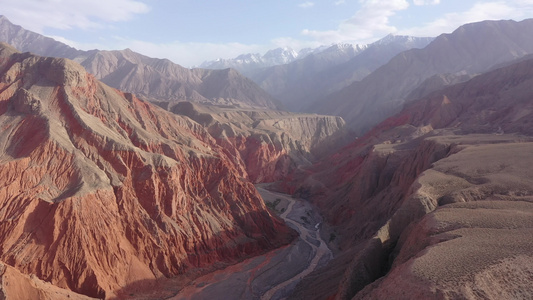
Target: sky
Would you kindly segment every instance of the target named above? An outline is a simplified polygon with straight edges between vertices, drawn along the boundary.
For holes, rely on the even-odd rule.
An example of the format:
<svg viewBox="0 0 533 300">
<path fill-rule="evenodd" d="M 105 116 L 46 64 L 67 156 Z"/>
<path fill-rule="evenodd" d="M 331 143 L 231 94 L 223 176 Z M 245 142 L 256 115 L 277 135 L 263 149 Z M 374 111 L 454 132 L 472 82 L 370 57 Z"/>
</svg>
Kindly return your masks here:
<svg viewBox="0 0 533 300">
<path fill-rule="evenodd" d="M 365 44 L 371 43 L 389 34 L 435 37 L 442 33 L 449 33 L 464 24 L 485 20 L 511 19 L 519 21 L 533 16 L 533 0 L 513 0 L 509 1 L 487 0 L 470 1 L 464 0 L 223 0 L 0 0 L 0 14 L 6 16 L 11 22 L 27 29 L 53 38 L 79 49 L 121 50 L 127 48 L 151 57 L 166 58 L 185 67 L 199 66 L 203 61 L 221 58 L 232 58 L 245 53 L 264 53 L 268 50 L 280 47 L 289 47 L 296 50 L 340 43 Z"/>
</svg>

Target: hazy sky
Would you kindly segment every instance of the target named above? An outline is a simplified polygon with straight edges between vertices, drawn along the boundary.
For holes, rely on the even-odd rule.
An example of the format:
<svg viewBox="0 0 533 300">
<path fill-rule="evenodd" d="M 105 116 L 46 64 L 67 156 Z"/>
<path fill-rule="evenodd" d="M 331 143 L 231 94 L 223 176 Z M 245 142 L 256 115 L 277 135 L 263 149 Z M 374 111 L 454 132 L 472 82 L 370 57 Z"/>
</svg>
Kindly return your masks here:
<svg viewBox="0 0 533 300">
<path fill-rule="evenodd" d="M 12 22 L 25 28 L 57 39 L 79 49 L 130 49 L 152 57 L 167 58 L 186 67 L 197 65 L 204 61 L 220 57 L 231 58 L 243 53 L 263 53 L 269 49 L 288 46 L 297 49 L 343 42 L 365 44 L 376 41 L 390 33 L 420 36 L 435 36 L 452 31 L 462 24 L 489 19 L 508 19 L 521 20 L 533 16 L 533 0 L 498 1 L 438 0 L 192 0 L 0 0 L 0 14 L 4 15 Z"/>
</svg>

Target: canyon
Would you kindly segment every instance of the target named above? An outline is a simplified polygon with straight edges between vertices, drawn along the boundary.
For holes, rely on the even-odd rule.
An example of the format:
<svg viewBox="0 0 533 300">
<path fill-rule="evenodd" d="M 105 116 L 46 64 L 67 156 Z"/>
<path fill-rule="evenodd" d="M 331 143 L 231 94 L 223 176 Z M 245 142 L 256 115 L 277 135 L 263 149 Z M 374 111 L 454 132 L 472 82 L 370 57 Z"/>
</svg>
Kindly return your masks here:
<svg viewBox="0 0 533 300">
<path fill-rule="evenodd" d="M 232 262 L 290 242 L 296 235 L 268 211 L 251 183 L 240 178 L 237 168 L 202 127 L 195 123 L 101 84 L 78 64 L 64 59 L 43 58 L 21 53 L 3 44 L 0 51 L 2 76 L 0 87 L 0 123 L 3 129 L 1 137 L 2 191 L 1 260 L 27 274 L 32 274 L 59 287 L 94 297 L 111 297 L 130 285 L 148 284 L 156 278 L 180 274 L 189 269 L 210 266 L 216 261 Z"/>
<path fill-rule="evenodd" d="M 335 257 L 330 265 L 302 283 L 293 296 L 296 300 L 320 293 L 321 298 L 335 297 L 339 299 L 430 298 L 454 299 L 460 297 L 468 299 L 509 299 L 530 297 L 531 238 L 524 236 L 531 234 L 530 211 L 532 187 L 527 162 L 531 160 L 531 129 L 529 125 L 531 100 L 532 60 L 526 59 L 475 77 L 470 80 L 432 93 L 408 105 L 398 114 L 386 120 L 324 163 L 328 168 L 318 165 L 311 170 L 312 180 L 304 174 L 298 185 L 286 184 L 284 188 L 313 201 L 325 215 L 325 221 L 337 225 L 338 234 L 346 237 L 340 246 L 345 252 Z M 324 294 L 324 287 L 337 292 Z"/>
<path fill-rule="evenodd" d="M 17 46 L 0 43 L 0 298 L 11 299 L 330 299 L 527 299 L 532 297 L 533 247 L 533 175 L 528 165 L 533 159 L 533 94 L 532 21 L 487 21 L 466 25 L 434 39 L 411 40 L 421 49 L 379 48 L 393 57 L 388 61 L 372 61 L 371 47 L 332 68 L 331 83 L 347 86 L 308 105 L 310 110 L 332 115 L 285 112 L 281 103 L 235 70 L 186 69 L 167 60 L 153 59 L 131 51 L 80 51 L 16 26 L 0 16 L 0 37 Z M 358 72 L 358 66 L 373 68 L 352 83 L 335 79 Z M 283 69 L 302 64 L 305 58 L 272 68 Z M 390 36 L 384 39 L 399 39 L 408 44 L 406 37 Z"/>
</svg>

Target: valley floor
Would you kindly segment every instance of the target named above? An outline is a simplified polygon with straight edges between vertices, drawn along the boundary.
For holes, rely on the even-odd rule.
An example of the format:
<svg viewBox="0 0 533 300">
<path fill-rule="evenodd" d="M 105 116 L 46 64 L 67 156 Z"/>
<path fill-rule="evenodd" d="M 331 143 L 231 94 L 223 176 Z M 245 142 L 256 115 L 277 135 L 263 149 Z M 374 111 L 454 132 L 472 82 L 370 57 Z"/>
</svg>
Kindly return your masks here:
<svg viewBox="0 0 533 300">
<path fill-rule="evenodd" d="M 185 287 L 175 296 L 169 299 L 216 299 L 222 297 L 226 299 L 281 299 L 288 295 L 300 280 L 317 268 L 327 263 L 332 257 L 332 253 L 320 235 L 320 225 L 321 219 L 317 212 L 306 202 L 300 199 L 295 199 L 286 194 L 274 193 L 258 187 L 258 191 L 269 206 L 278 212 L 288 225 L 298 231 L 300 235 L 298 239 L 290 245 L 272 251 L 264 255 L 248 259 L 240 263 L 198 278 Z"/>
</svg>

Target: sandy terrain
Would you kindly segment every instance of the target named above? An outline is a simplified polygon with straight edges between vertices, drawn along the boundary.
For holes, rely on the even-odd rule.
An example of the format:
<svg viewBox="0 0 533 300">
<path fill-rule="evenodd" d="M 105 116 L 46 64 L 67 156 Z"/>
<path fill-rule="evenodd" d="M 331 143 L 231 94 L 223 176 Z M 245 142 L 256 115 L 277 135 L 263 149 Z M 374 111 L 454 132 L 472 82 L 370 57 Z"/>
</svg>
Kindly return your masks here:
<svg viewBox="0 0 533 300">
<path fill-rule="evenodd" d="M 320 217 L 307 202 L 299 199 L 294 199 L 287 195 L 270 192 L 262 188 L 258 187 L 259 192 L 268 204 L 280 199 L 274 209 L 279 212 L 283 211 L 280 216 L 292 227 L 300 233 L 300 237 L 291 245 L 271 251 L 265 255 L 252 258 L 235 265 L 208 274 L 195 280 L 176 295 L 170 299 L 227 299 L 284 299 L 301 279 L 332 258 L 332 254 L 326 244 L 320 237 L 319 230 L 321 221 Z"/>
</svg>

